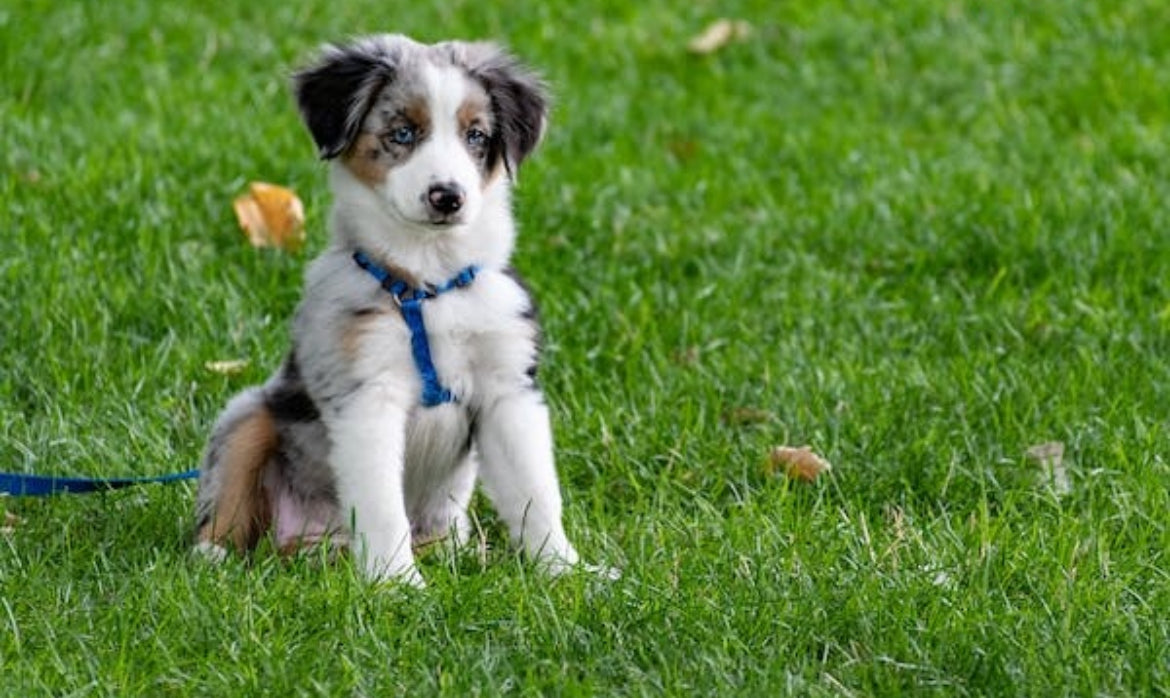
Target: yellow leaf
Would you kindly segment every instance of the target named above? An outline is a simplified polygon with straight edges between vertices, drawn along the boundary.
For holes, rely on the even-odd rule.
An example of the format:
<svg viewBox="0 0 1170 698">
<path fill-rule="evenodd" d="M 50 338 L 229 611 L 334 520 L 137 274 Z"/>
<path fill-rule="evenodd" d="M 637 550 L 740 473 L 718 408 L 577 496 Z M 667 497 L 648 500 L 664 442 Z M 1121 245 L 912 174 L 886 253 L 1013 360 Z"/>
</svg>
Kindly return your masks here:
<svg viewBox="0 0 1170 698">
<path fill-rule="evenodd" d="M 249 361 L 244 359 L 227 360 L 211 361 L 205 363 L 205 368 L 209 371 L 223 375 L 235 375 L 244 371 L 249 366 Z"/>
<path fill-rule="evenodd" d="M 743 20 L 732 20 L 725 18 L 721 18 L 712 23 L 701 33 L 691 39 L 688 43 L 688 50 L 696 54 L 710 54 L 725 46 L 734 40 L 742 40 L 751 34 L 751 25 Z"/>
<path fill-rule="evenodd" d="M 249 193 L 234 199 L 233 206 L 238 220 L 250 243 L 256 247 L 274 246 L 294 252 L 300 249 L 304 241 L 304 211 L 303 204 L 293 191 L 284 187 L 263 182 L 252 182 L 249 187 Z"/>
</svg>

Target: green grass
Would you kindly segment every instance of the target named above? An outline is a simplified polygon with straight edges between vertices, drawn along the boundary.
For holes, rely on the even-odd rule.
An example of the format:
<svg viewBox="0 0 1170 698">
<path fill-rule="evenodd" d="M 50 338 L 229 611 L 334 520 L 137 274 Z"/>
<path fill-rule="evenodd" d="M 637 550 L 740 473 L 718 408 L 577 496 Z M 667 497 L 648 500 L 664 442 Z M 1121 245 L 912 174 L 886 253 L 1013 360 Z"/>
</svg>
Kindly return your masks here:
<svg viewBox="0 0 1170 698">
<path fill-rule="evenodd" d="M 208 568 L 187 556 L 193 492 L 186 484 L 96 496 L 2 502 L 23 521 L 0 539 L 0 695 L 732 694 L 737 695 L 1170 695 L 1170 244 L 1170 22 L 1162 0 L 901 2 L 519 3 L 253 2 L 214 9 L 147 3 L 11 1 L 0 9 L 0 471 L 148 475 L 193 467 L 214 414 L 232 393 L 265 377 L 284 352 L 305 258 L 249 249 L 236 228 L 229 202 L 254 178 L 294 186 L 309 209 L 310 254 L 322 247 L 328 198 L 324 174 L 287 93 L 286 74 L 323 41 L 384 29 L 424 38 L 497 37 L 544 71 L 558 95 L 548 139 L 522 174 L 517 200 L 522 233 L 516 262 L 539 294 L 549 340 L 544 379 L 554 414 L 569 529 L 587 558 L 622 566 L 625 577 L 609 585 L 576 576 L 549 583 L 509 553 L 489 506 L 475 505 L 492 551 L 423 557 L 426 592 L 366 587 L 348 565 L 260 558 Z M 803 487 L 766 474 L 766 452 L 776 444 L 811 444 L 836 465 L 831 477 Z M 753 36 L 707 57 L 688 55 L 685 41 L 722 13 L 751 21 Z M 1062 498 L 1042 483 L 1025 449 L 1052 439 L 1065 443 L 1073 491 Z M 252 361 L 243 376 L 215 376 L 203 363 L 232 357 Z M 726 419 L 737 407 L 758 409 L 756 420 Z"/>
</svg>

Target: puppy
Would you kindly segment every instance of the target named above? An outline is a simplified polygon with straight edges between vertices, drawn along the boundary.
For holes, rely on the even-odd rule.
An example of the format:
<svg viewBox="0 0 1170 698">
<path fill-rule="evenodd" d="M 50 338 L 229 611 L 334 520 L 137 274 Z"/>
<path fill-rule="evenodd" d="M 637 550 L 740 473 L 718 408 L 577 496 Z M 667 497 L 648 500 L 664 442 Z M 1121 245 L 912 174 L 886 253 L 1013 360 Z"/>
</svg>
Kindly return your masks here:
<svg viewBox="0 0 1170 698">
<path fill-rule="evenodd" d="M 478 478 L 519 546 L 555 574 L 579 563 L 578 555 L 564 531 L 548 409 L 536 381 L 540 336 L 534 304 L 509 263 L 515 235 L 509 194 L 517 169 L 541 140 L 549 103 L 541 80 L 507 53 L 491 44 L 454 42 L 423 45 L 401 35 L 382 35 L 324 49 L 317 62 L 293 76 L 296 101 L 321 157 L 331 163 L 331 246 L 310 265 L 292 330 L 293 344 L 281 368 L 266 383 L 234 396 L 216 423 L 202 464 L 197 505 L 197 549 L 217 559 L 230 547 L 247 552 L 268 532 L 283 551 L 326 539 L 347 543 L 367 577 L 422 585 L 411 546 L 449 535 L 461 543 L 469 537 L 468 504 Z"/>
</svg>

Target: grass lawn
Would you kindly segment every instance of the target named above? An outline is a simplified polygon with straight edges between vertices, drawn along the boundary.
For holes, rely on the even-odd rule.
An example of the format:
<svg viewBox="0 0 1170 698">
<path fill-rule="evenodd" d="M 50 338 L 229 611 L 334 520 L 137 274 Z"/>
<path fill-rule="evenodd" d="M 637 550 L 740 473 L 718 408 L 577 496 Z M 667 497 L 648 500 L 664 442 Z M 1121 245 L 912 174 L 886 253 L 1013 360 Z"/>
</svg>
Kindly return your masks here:
<svg viewBox="0 0 1170 698">
<path fill-rule="evenodd" d="M 623 579 L 607 585 L 578 574 L 550 583 L 507 550 L 502 529 L 485 501 L 474 506 L 490 550 L 425 554 L 426 592 L 367 587 L 348 565 L 260 557 L 209 568 L 188 556 L 193 490 L 188 483 L 101 495 L 0 501 L 20 521 L 0 536 L 0 694 L 5 695 L 848 695 L 1170 695 L 1170 17 L 1162 0 L 664 2 L 310 2 L 184 3 L 9 0 L 0 18 L 0 470 L 95 475 L 152 475 L 196 466 L 210 422 L 231 393 L 265 378 L 282 357 L 306 259 L 325 244 L 326 174 L 288 96 L 286 75 L 323 41 L 388 29 L 427 39 L 494 36 L 544 71 L 558 98 L 547 140 L 520 176 L 518 265 L 539 296 L 549 343 L 542 376 L 553 409 L 568 528 L 586 557 L 622 567 Z M 242 241 L 230 205 L 251 179 L 285 183 L 301 193 L 310 221 L 306 255 L 253 250 Z M 800 485 L 766 471 L 767 452 L 776 444 L 811 445 L 835 464 L 831 476 Z M 721 15 L 749 20 L 752 35 L 705 57 L 687 53 L 686 41 Z M 1061 494 L 1024 452 L 1052 440 L 1063 443 L 1071 491 Z M 218 376 L 205 362 L 247 358 L 242 375 Z"/>
</svg>

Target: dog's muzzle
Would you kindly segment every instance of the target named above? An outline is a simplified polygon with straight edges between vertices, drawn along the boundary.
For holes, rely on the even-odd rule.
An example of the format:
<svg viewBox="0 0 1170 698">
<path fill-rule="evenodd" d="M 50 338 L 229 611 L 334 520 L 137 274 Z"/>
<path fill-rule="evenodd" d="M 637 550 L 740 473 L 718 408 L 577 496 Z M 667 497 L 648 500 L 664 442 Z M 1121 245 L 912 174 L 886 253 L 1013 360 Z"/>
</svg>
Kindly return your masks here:
<svg viewBox="0 0 1170 698">
<path fill-rule="evenodd" d="M 425 201 L 433 216 L 442 219 L 451 219 L 465 204 L 465 194 L 463 188 L 454 182 L 439 184 L 434 184 L 427 190 Z"/>
</svg>

